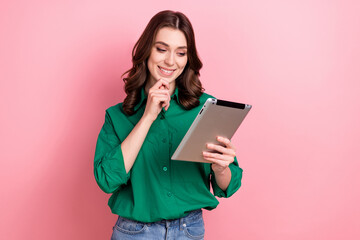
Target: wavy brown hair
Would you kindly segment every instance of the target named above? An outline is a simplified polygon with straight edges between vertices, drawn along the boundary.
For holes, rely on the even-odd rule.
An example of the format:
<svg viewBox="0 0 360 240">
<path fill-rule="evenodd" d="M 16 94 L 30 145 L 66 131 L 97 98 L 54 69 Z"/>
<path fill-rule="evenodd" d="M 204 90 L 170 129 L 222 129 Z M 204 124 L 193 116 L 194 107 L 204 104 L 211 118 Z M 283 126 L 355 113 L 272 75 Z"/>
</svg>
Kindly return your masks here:
<svg viewBox="0 0 360 240">
<path fill-rule="evenodd" d="M 202 63 L 197 54 L 194 31 L 188 18 L 183 13 L 166 10 L 158 13 L 154 16 L 152 18 L 132 50 L 132 68 L 125 72 L 122 76 L 127 75 L 123 80 L 125 84 L 124 88 L 127 95 L 125 99 L 124 98 L 123 108 L 126 114 L 130 115 L 134 114 L 134 108 L 140 100 L 141 91 L 150 75 L 147 65 L 147 61 L 151 52 L 157 32 L 164 27 L 170 27 L 182 31 L 186 37 L 187 43 L 187 49 L 188 61 L 183 71 L 176 80 L 176 84 L 179 92 L 178 97 L 179 101 L 184 108 L 188 110 L 193 108 L 199 105 L 199 98 L 204 90 L 199 79 L 200 74 L 199 72 L 202 67 Z"/>
</svg>

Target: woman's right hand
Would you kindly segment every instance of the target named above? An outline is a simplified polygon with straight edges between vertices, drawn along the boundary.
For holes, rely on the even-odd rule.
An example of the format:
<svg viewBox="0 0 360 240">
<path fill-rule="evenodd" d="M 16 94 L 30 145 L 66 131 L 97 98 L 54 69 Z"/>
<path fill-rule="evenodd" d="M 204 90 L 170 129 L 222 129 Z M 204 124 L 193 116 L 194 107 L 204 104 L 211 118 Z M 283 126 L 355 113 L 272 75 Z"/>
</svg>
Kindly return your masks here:
<svg viewBox="0 0 360 240">
<path fill-rule="evenodd" d="M 170 105 L 170 102 L 169 84 L 166 80 L 162 79 L 159 79 L 149 90 L 148 92 L 148 96 L 145 111 L 143 115 L 143 117 L 144 117 L 151 120 L 151 121 L 155 121 L 155 120 L 163 107 L 164 107 L 166 112 Z"/>
</svg>

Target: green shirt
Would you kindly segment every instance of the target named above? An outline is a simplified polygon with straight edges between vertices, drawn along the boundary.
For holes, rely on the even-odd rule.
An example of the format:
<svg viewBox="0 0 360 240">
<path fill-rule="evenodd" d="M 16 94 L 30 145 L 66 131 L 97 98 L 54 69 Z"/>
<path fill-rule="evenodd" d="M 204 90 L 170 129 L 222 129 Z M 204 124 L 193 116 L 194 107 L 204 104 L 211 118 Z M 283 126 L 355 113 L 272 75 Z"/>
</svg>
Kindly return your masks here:
<svg viewBox="0 0 360 240">
<path fill-rule="evenodd" d="M 179 161 L 172 161 L 171 157 L 208 97 L 212 97 L 204 92 L 200 98 L 200 105 L 190 110 L 185 110 L 178 101 L 178 88 L 171 97 L 170 106 L 166 112 L 162 110 L 151 126 L 131 170 L 126 174 L 123 157 L 120 145 L 132 130 L 144 113 L 147 97 L 143 88 L 141 94 L 141 100 L 135 107 L 135 115 L 129 116 L 123 111 L 121 103 L 106 109 L 105 121 L 99 134 L 96 147 L 94 163 L 94 173 L 96 181 L 102 190 L 107 193 L 112 193 L 108 203 L 113 213 L 129 219 L 145 222 L 152 222 L 164 219 L 173 219 L 183 217 L 190 211 L 203 208 L 210 210 L 215 208 L 219 203 L 215 196 L 222 197 L 229 197 L 237 191 L 241 184 L 242 172 L 236 159 L 230 166 L 232 176 L 231 181 L 226 191 L 222 191 L 217 184 L 209 163 L 202 163 Z M 213 189 L 214 195 L 210 191 L 210 183 Z"/>
</svg>

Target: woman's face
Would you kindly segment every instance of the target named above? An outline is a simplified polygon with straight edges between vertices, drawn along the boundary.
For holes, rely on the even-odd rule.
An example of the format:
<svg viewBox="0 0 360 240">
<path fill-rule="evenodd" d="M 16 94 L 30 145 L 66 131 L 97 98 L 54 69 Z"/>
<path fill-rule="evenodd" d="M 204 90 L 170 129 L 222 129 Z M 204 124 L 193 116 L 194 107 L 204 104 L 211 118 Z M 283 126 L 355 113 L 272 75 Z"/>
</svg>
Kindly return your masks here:
<svg viewBox="0 0 360 240">
<path fill-rule="evenodd" d="M 188 59 L 187 56 L 187 42 L 184 34 L 180 30 L 167 27 L 164 27 L 159 30 L 156 36 L 147 64 L 150 74 L 150 81 L 152 85 L 161 78 L 167 80 L 170 84 L 170 86 L 175 86 L 175 80 L 183 71 L 186 65 Z"/>
</svg>

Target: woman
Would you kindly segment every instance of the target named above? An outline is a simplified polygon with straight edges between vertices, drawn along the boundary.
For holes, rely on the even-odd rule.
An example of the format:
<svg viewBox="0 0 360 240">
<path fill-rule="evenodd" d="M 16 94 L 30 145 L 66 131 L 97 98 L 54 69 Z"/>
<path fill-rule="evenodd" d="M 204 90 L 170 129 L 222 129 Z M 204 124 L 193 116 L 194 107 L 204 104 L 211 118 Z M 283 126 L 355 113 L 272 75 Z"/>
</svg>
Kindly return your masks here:
<svg viewBox="0 0 360 240">
<path fill-rule="evenodd" d="M 124 74 L 129 74 L 124 78 L 126 97 L 124 101 L 106 110 L 105 122 L 100 132 L 97 142 L 94 165 L 94 172 L 97 183 L 104 192 L 112 194 L 108 203 L 113 213 L 119 215 L 118 219 L 113 229 L 112 239 L 204 239 L 204 226 L 201 209 L 214 209 L 218 204 L 216 197 L 229 197 L 241 186 L 242 169 L 238 167 L 234 148 L 229 139 L 218 137 L 219 144 L 208 144 L 207 148 L 218 153 L 203 152 L 203 157 L 211 163 L 201 163 L 177 161 L 171 161 L 170 158 L 206 100 L 210 95 L 204 93 L 199 77 L 202 64 L 197 55 L 193 28 L 187 17 L 179 12 L 161 11 L 152 18 L 134 47 L 132 55 L 133 67 Z M 210 183 L 213 189 L 214 195 L 210 191 Z"/>
</svg>

